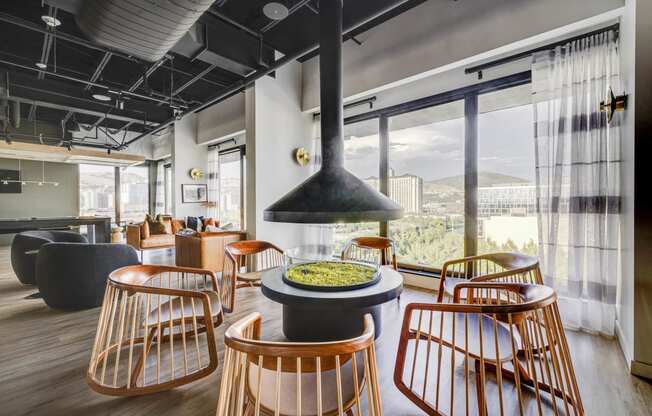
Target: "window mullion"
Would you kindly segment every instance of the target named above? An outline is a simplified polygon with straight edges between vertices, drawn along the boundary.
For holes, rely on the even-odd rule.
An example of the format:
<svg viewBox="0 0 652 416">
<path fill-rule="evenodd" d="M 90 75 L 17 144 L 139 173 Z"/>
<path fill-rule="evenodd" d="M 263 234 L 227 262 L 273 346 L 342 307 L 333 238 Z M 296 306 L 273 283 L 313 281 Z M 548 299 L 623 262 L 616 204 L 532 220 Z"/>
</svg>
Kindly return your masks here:
<svg viewBox="0 0 652 416">
<path fill-rule="evenodd" d="M 470 93 L 465 96 L 464 104 L 465 110 L 465 144 L 464 148 L 465 160 L 464 191 L 464 211 L 465 215 L 464 232 L 464 250 L 465 256 L 477 255 L 478 215 L 478 203 L 477 199 L 478 185 L 478 98 L 477 93 Z"/>
<path fill-rule="evenodd" d="M 384 115 L 379 117 L 379 153 L 380 151 L 379 160 L 379 191 L 388 197 L 389 195 L 389 124 L 388 117 Z M 379 225 L 379 232 L 380 236 L 387 237 L 388 235 L 388 221 L 381 221 Z"/>
</svg>

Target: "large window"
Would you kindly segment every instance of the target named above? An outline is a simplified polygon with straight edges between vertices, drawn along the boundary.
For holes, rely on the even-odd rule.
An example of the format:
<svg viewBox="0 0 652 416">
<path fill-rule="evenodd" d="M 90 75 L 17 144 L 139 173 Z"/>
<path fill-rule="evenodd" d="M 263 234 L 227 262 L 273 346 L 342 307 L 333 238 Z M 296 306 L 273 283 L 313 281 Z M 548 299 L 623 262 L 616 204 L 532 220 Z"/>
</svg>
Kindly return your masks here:
<svg viewBox="0 0 652 416">
<path fill-rule="evenodd" d="M 397 256 L 401 263 L 417 265 L 421 268 L 440 268 L 444 260 L 464 256 L 464 103 L 460 100 L 403 114 L 389 118 L 389 166 L 388 185 L 389 197 L 403 207 L 405 216 L 400 220 L 389 222 L 389 236 L 397 242 Z"/>
<path fill-rule="evenodd" d="M 355 235 L 387 235 L 396 241 L 398 263 L 406 268 L 437 272 L 446 260 L 494 251 L 505 250 L 536 254 L 538 242 L 534 174 L 534 152 L 530 82 L 530 73 L 526 72 L 362 114 L 345 119 L 345 165 L 359 177 L 367 179 L 378 189 L 387 189 L 387 195 L 403 207 L 405 215 L 402 219 L 383 224 L 360 224 L 337 226 L 336 243 L 342 243 Z M 381 166 L 388 171 L 380 175 Z"/>
<path fill-rule="evenodd" d="M 165 206 L 165 213 L 169 214 L 173 212 L 173 208 L 172 195 L 173 186 L 172 165 L 167 163 L 164 167 L 164 175 L 165 177 L 164 182 Z"/>
<path fill-rule="evenodd" d="M 79 164 L 80 182 L 80 215 L 85 216 L 104 216 L 111 217 L 115 222 L 115 168 L 111 166 L 89 165 Z"/>
<path fill-rule="evenodd" d="M 531 88 L 528 84 L 481 95 L 478 98 L 478 237 L 478 253 L 485 253 L 499 251 L 518 251 L 531 255 L 537 255 L 537 226 L 534 147 L 533 140 L 533 110 L 531 102 Z"/>
<path fill-rule="evenodd" d="M 141 222 L 149 210 L 149 170 L 148 166 L 134 166 L 120 169 L 120 185 L 121 189 L 120 204 L 120 222 Z"/>
<path fill-rule="evenodd" d="M 245 167 L 244 148 L 240 147 L 235 149 L 220 152 L 218 157 L 219 165 L 219 203 L 220 221 L 221 225 L 231 224 L 233 229 L 241 229 L 243 224 L 244 184 L 243 180 Z"/>
<path fill-rule="evenodd" d="M 344 125 L 344 164 L 345 168 L 375 188 L 379 190 L 379 160 L 380 156 L 378 126 L 378 119 L 373 119 Z M 339 224 L 334 225 L 333 241 L 335 253 L 339 254 L 349 240 L 359 236 L 366 236 L 379 235 L 379 225 L 376 221 L 367 223 Z"/>
</svg>

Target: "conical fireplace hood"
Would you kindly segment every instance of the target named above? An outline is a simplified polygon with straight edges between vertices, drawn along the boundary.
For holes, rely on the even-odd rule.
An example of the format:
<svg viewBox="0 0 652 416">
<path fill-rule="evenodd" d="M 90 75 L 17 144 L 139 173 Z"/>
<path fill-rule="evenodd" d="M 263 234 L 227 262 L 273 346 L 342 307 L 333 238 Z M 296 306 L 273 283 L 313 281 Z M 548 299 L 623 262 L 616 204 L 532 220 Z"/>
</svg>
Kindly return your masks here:
<svg viewBox="0 0 652 416">
<path fill-rule="evenodd" d="M 399 205 L 358 178 L 343 167 L 343 125 L 341 44 L 342 40 L 342 0 L 327 0 L 320 2 L 320 94 L 322 165 L 319 171 L 265 210 L 264 220 L 274 222 L 303 223 L 333 223 L 395 220 L 402 217 L 403 211 Z"/>
</svg>

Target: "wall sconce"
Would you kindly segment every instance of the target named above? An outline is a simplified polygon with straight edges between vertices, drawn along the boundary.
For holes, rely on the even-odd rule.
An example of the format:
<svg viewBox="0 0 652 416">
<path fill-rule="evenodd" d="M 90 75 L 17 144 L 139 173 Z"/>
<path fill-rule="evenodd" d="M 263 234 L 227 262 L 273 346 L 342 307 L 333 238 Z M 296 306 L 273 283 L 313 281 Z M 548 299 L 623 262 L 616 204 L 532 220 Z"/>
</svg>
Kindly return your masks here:
<svg viewBox="0 0 652 416">
<path fill-rule="evenodd" d="M 612 121 L 614 113 L 617 111 L 620 112 L 625 110 L 627 102 L 627 96 L 626 94 L 615 96 L 611 87 L 609 87 L 609 99 L 601 102 L 600 105 L 600 112 L 607 112 L 607 119 L 609 123 Z"/>
</svg>

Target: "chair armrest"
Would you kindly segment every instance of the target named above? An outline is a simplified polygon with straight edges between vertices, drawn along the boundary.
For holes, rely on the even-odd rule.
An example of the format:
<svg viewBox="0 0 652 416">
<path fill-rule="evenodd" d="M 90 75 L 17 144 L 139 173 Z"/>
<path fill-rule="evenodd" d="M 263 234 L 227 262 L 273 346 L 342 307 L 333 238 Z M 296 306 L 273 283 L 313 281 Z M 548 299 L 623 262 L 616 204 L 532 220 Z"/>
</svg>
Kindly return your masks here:
<svg viewBox="0 0 652 416">
<path fill-rule="evenodd" d="M 141 229 L 140 225 L 135 224 L 131 224 L 126 226 L 127 243 L 139 251 L 141 247 Z"/>
</svg>

